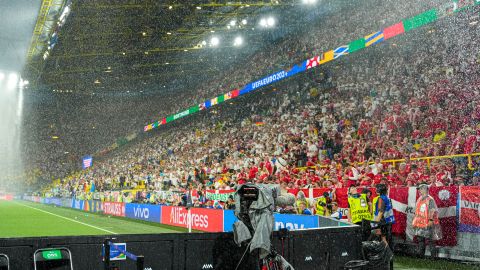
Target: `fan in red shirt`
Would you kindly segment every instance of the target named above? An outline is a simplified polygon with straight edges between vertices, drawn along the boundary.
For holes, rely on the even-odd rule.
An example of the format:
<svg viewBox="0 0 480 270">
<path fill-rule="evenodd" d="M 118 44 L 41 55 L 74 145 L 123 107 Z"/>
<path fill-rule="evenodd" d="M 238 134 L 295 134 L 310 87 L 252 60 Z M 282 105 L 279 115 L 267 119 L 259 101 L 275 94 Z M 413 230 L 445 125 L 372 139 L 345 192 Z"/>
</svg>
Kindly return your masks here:
<svg viewBox="0 0 480 270">
<path fill-rule="evenodd" d="M 249 180 L 250 178 L 250 180 L 255 178 L 258 171 L 258 168 L 255 166 L 253 160 L 251 163 L 251 167 L 249 171 L 248 178 Z"/>
</svg>

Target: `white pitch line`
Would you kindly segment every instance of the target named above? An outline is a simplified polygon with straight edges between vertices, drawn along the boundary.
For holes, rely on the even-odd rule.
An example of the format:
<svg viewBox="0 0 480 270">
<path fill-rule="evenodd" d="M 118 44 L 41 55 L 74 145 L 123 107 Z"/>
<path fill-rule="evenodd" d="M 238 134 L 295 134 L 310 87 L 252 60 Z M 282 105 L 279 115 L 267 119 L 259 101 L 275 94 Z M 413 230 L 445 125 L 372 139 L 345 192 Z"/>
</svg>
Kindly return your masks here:
<svg viewBox="0 0 480 270">
<path fill-rule="evenodd" d="M 43 210 L 30 206 L 20 203 L 16 203 L 24 206 L 42 212 L 58 217 L 74 222 L 90 227 L 112 234 L 117 234 L 117 233 L 107 230 L 101 228 L 88 224 L 82 222 L 69 218 L 58 215 L 47 211 Z"/>
</svg>

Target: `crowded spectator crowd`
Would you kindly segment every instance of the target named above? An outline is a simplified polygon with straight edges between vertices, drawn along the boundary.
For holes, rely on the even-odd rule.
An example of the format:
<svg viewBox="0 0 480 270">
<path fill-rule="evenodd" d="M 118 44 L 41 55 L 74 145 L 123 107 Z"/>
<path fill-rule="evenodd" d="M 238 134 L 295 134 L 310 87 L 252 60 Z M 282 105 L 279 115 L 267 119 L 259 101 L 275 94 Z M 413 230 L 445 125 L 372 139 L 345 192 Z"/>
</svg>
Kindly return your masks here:
<svg viewBox="0 0 480 270">
<path fill-rule="evenodd" d="M 479 185 L 478 158 L 457 157 L 425 160 L 417 158 L 426 157 L 477 153 L 480 140 L 480 53 L 477 45 L 480 38 L 477 24 L 470 24 L 470 12 L 439 21 L 431 25 L 321 67 L 286 81 L 167 125 L 109 154 L 89 169 L 69 174 L 49 190 L 49 194 L 89 198 L 95 194 L 106 200 L 113 200 L 111 194 L 119 190 L 143 190 L 141 197 L 130 191 L 121 194 L 117 200 L 179 205 L 194 197 L 192 201 L 196 206 L 218 208 L 234 206 L 230 198 L 223 203 L 205 199 L 206 190 L 232 190 L 239 184 L 250 182 L 256 183 L 279 184 L 284 192 L 290 188 L 341 188 L 351 186 L 372 187 L 381 182 L 391 187 L 412 186 L 425 182 L 432 186 Z M 289 55 L 289 49 L 294 51 L 288 59 L 305 56 L 305 51 L 311 49 L 305 36 L 298 39 L 286 40 L 280 55 Z M 266 68 L 253 66 L 228 78 L 232 82 L 243 85 Z M 207 96 L 198 96 L 178 103 L 160 112 L 164 115 L 203 101 Z M 252 63 L 258 63 L 270 53 L 264 52 L 252 58 Z M 297 204 L 297 212 L 304 213 L 308 205 Z M 270 60 L 266 69 L 271 70 L 279 62 Z M 220 93 L 213 91 L 204 93 L 209 97 Z M 219 84 L 219 89 L 236 85 Z M 160 196 L 169 191 L 176 196 Z"/>
</svg>

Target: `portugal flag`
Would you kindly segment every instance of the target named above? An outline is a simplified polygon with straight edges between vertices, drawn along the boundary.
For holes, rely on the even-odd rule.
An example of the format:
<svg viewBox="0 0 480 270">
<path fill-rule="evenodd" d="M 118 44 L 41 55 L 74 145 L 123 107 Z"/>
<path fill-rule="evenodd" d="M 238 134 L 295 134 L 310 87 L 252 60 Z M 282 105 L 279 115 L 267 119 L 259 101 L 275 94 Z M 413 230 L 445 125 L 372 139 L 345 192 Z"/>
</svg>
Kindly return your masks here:
<svg viewBox="0 0 480 270">
<path fill-rule="evenodd" d="M 430 187 L 429 191 L 429 195 L 433 197 L 438 208 L 443 237 L 441 240 L 437 241 L 437 245 L 442 246 L 457 246 L 457 234 L 456 209 L 458 194 L 458 187 Z M 397 235 L 406 235 L 410 240 L 414 237 L 412 223 L 414 216 L 416 206 L 416 202 L 420 195 L 415 187 L 390 188 L 390 197 L 392 201 L 395 219 L 395 223 L 392 227 L 392 232 Z"/>
</svg>

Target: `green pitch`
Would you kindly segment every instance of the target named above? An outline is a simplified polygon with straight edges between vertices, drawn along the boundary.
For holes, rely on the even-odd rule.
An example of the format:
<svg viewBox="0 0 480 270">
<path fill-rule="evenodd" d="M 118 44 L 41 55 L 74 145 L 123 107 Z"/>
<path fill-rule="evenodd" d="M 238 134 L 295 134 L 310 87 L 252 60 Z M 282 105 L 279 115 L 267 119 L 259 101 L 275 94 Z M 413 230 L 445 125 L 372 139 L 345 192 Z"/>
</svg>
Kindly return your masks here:
<svg viewBox="0 0 480 270">
<path fill-rule="evenodd" d="M 124 218 L 115 218 L 81 211 L 72 209 L 57 207 L 22 201 L 0 201 L 0 238 L 23 237 L 58 236 L 99 235 L 128 234 L 145 234 L 166 233 L 185 232 L 185 229 L 166 226 L 160 224 L 150 223 Z"/>
<path fill-rule="evenodd" d="M 0 238 L 23 237 L 58 236 L 99 235 L 126 234 L 140 234 L 171 233 L 186 232 L 186 229 L 167 226 L 124 218 L 118 218 L 89 213 L 77 210 L 21 201 L 0 201 Z M 402 270 L 419 269 L 423 270 L 432 269 L 440 269 L 444 270 L 451 269 L 459 270 L 468 269 L 480 269 L 478 266 L 467 265 L 441 260 L 428 260 L 399 256 L 395 256 L 394 263 L 394 268 Z"/>
</svg>

